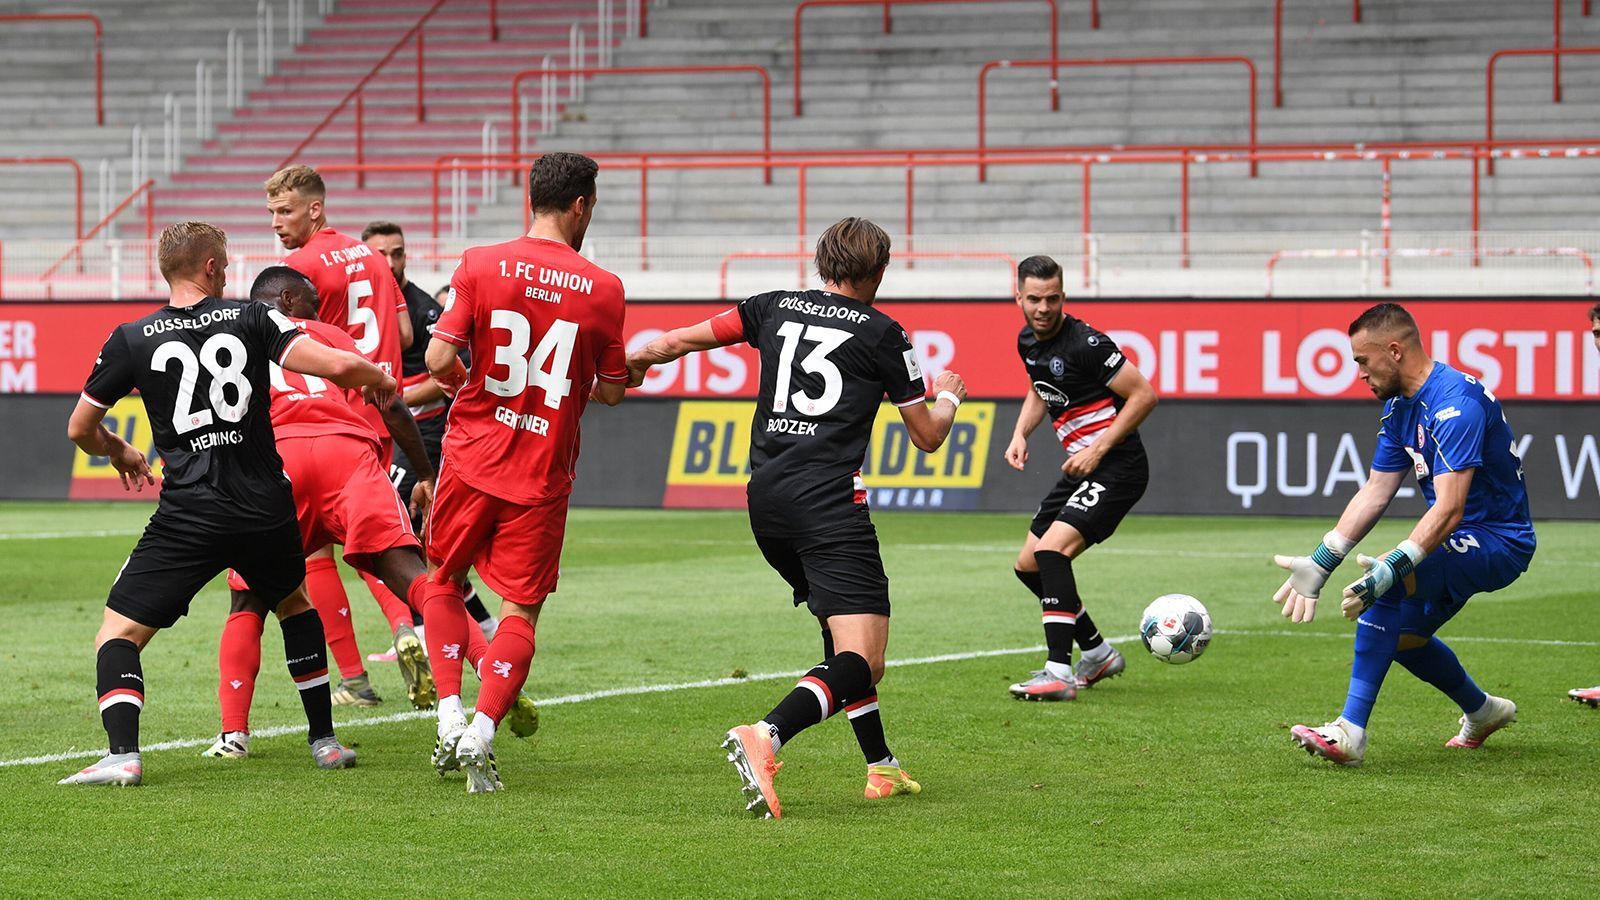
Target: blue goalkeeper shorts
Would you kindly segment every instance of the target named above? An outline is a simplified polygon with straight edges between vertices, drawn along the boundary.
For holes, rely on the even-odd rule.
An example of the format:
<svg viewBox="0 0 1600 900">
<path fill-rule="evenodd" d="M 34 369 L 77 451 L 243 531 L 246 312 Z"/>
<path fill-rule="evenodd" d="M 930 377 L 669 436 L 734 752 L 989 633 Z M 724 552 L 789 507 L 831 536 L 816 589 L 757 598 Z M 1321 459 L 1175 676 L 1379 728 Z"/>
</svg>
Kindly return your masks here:
<svg viewBox="0 0 1600 900">
<path fill-rule="evenodd" d="M 1468 524 L 1460 527 L 1415 569 L 1415 590 L 1408 594 L 1406 584 L 1397 584 L 1376 602 L 1401 608 L 1401 633 L 1429 637 L 1458 613 L 1472 595 L 1499 590 L 1511 584 L 1528 568 L 1537 546 L 1532 529 L 1492 529 L 1481 524 Z"/>
</svg>

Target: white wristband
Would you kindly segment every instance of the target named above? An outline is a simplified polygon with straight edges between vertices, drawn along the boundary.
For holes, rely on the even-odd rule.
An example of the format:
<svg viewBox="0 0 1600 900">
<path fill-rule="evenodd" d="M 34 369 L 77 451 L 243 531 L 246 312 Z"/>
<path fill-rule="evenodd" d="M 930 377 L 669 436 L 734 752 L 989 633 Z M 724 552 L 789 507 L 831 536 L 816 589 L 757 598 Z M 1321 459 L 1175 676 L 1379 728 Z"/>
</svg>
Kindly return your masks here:
<svg viewBox="0 0 1600 900">
<path fill-rule="evenodd" d="M 952 392 L 947 390 L 943 390 L 936 395 L 935 402 L 948 399 L 955 408 L 959 409 L 962 402 L 960 398 Z"/>
</svg>

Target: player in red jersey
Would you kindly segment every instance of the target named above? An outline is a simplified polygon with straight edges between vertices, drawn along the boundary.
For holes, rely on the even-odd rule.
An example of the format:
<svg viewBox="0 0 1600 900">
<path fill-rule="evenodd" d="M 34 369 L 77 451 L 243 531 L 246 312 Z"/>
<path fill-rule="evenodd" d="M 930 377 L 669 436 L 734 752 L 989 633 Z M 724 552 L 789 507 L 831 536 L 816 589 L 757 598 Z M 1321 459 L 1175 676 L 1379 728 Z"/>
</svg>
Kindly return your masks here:
<svg viewBox="0 0 1600 900">
<path fill-rule="evenodd" d="M 576 153 L 548 153 L 529 172 L 529 200 L 535 220 L 528 234 L 510 242 L 467 250 L 452 279 L 453 300 L 435 326 L 425 359 L 430 372 L 455 398 L 450 410 L 438 489 L 426 537 L 433 576 L 423 595 L 427 642 L 440 697 L 434 764 L 442 770 L 459 766 L 468 776 L 470 792 L 492 791 L 500 787 L 492 749 L 494 733 L 529 675 L 541 602 L 555 589 L 567 510 L 579 447 L 579 420 L 590 397 L 610 406 L 622 401 L 628 374 L 623 343 L 624 295 L 621 280 L 578 254 L 596 199 L 597 163 Z M 480 669 L 484 681 L 470 728 L 460 701 L 460 650 L 470 631 L 460 582 L 474 565 L 483 581 L 502 597 L 501 622 Z M 464 347 L 471 350 L 471 375 L 462 370 L 457 356 Z"/>
<path fill-rule="evenodd" d="M 320 176 L 312 168 L 298 164 L 276 172 L 264 185 L 274 232 L 290 253 L 284 263 L 305 275 L 316 287 L 319 321 L 342 329 L 353 339 L 358 350 L 387 373 L 400 376 L 402 352 L 414 339 L 404 298 L 386 262 L 361 240 L 337 232 L 328 225 L 324 207 L 327 192 Z M 308 558 L 308 590 L 328 629 L 328 638 L 341 674 L 341 684 L 333 692 L 335 705 L 372 706 L 381 701 L 368 680 L 354 633 L 352 613 L 330 548 Z M 408 607 L 376 578 L 362 574 L 394 632 L 414 624 Z M 362 412 L 380 439 L 380 460 L 387 469 L 392 453 L 380 410 L 368 407 Z"/>
<path fill-rule="evenodd" d="M 322 379 L 298 375 L 275 366 L 270 369 L 270 412 L 277 448 L 292 487 L 303 547 L 313 551 L 341 542 L 346 560 L 361 571 L 374 573 L 403 594 L 417 594 L 427 571 L 407 510 L 378 459 L 380 437 L 365 421 L 362 395 L 336 388 Z M 242 757 L 248 755 L 248 716 L 259 666 L 263 618 L 244 580 L 232 572 L 233 606 L 219 646 L 219 700 L 222 710 L 222 733 L 205 757 Z M 264 269 L 251 288 L 251 299 L 276 307 L 294 326 L 322 344 L 354 354 L 354 341 L 340 329 L 315 320 L 317 297 L 313 285 L 301 274 L 285 265 Z M 418 637 L 404 624 L 396 632 L 399 660 L 410 698 L 419 709 L 433 706 L 433 683 Z M 393 410 L 385 416 L 401 445 L 420 450 L 421 438 L 396 394 L 373 398 Z M 412 494 L 413 506 L 426 506 L 432 498 L 420 484 Z M 393 427 L 396 420 L 410 427 Z"/>
</svg>

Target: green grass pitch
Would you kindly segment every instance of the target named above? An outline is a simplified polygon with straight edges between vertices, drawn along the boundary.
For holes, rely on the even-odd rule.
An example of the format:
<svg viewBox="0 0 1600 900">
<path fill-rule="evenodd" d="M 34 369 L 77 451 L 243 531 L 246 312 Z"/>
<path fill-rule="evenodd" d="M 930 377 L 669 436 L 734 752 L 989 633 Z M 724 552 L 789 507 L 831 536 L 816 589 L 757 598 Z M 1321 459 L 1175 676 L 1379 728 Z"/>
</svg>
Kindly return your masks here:
<svg viewBox="0 0 1600 900">
<path fill-rule="evenodd" d="M 17 762 L 100 747 L 91 644 L 107 589 L 150 509 L 131 505 L 0 504 L 0 843 L 0 895 L 400 896 L 405 895 L 861 897 L 1591 895 L 1600 878 L 1593 799 L 1600 770 L 1600 713 L 1566 700 L 1566 689 L 1600 683 L 1600 642 L 1593 624 L 1598 526 L 1545 522 L 1532 570 L 1505 592 L 1477 597 L 1443 633 L 1485 689 L 1518 701 L 1520 722 L 1476 752 L 1446 750 L 1458 713 L 1449 701 L 1394 667 L 1371 723 L 1366 767 L 1347 771 L 1310 758 L 1290 744 L 1290 725 L 1331 719 L 1342 706 L 1352 630 L 1330 599 L 1310 626 L 1288 625 L 1268 598 L 1282 579 L 1268 556 L 1310 548 L 1329 523 L 1307 519 L 1131 517 L 1114 539 L 1078 562 L 1079 582 L 1091 613 L 1129 658 L 1127 673 L 1060 705 L 1016 703 L 1004 689 L 1042 662 L 1038 606 L 1010 574 L 1025 515 L 878 514 L 895 608 L 889 671 L 880 693 L 891 746 L 925 787 L 920 797 L 863 800 L 864 764 L 842 717 L 806 732 L 782 753 L 783 821 L 753 821 L 742 810 L 736 779 L 717 747 L 724 729 L 762 716 L 793 682 L 818 656 L 817 630 L 754 550 L 742 513 L 576 510 L 569 525 L 561 587 L 542 620 L 529 692 L 546 702 L 538 741 L 497 740 L 505 793 L 469 797 L 459 776 L 441 779 L 430 769 L 431 721 L 392 718 L 407 709 L 396 670 L 375 665 L 374 682 L 388 702 L 374 710 L 336 710 L 341 737 L 361 754 L 353 771 L 316 771 L 300 733 L 256 738 L 248 761 L 202 760 L 197 744 L 217 730 L 215 652 L 227 596 L 218 580 L 145 653 L 144 745 L 190 741 L 182 748 L 147 752 L 145 786 L 130 790 L 55 787 L 81 761 Z M 1131 637 L 1145 602 L 1173 590 L 1205 600 L 1219 631 L 1205 657 L 1184 668 L 1158 664 Z M 304 725 L 269 622 L 252 725 L 258 732 Z M 387 645 L 381 613 L 345 568 L 364 653 Z M 1388 550 L 1406 524 L 1384 524 L 1362 549 Z M 1333 582 L 1354 580 L 1352 563 Z"/>
</svg>

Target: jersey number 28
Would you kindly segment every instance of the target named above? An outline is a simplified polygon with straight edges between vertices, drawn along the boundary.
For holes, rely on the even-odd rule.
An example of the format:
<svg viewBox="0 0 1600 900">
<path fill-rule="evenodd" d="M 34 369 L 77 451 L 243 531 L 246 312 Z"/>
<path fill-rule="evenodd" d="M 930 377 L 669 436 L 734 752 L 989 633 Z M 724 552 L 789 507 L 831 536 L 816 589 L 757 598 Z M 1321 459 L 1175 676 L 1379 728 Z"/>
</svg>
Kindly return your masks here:
<svg viewBox="0 0 1600 900">
<path fill-rule="evenodd" d="M 507 376 L 502 379 L 491 377 L 485 378 L 485 387 L 491 393 L 508 398 L 520 396 L 526 389 L 536 387 L 545 390 L 544 405 L 557 410 L 572 388 L 570 373 L 571 359 L 578 335 L 578 323 L 556 318 L 528 356 L 532 335 L 529 320 L 518 312 L 497 308 L 491 313 L 490 328 L 509 332 L 508 343 L 495 345 L 494 365 L 507 367 Z"/>
<path fill-rule="evenodd" d="M 231 334 L 214 334 L 202 344 L 198 357 L 188 345 L 180 340 L 169 340 L 155 350 L 150 361 L 152 371 L 166 371 L 174 360 L 179 364 L 177 397 L 174 404 L 172 422 L 175 433 L 180 434 L 213 424 L 213 414 L 227 422 L 238 423 L 247 412 L 252 395 L 252 387 L 244 375 L 248 350 L 239 338 Z M 193 409 L 193 403 L 202 365 L 210 376 L 208 393 L 211 409 Z M 226 388 L 231 385 L 234 389 L 236 402 L 228 402 Z M 228 360 L 225 365 L 219 357 L 225 349 Z"/>
</svg>

